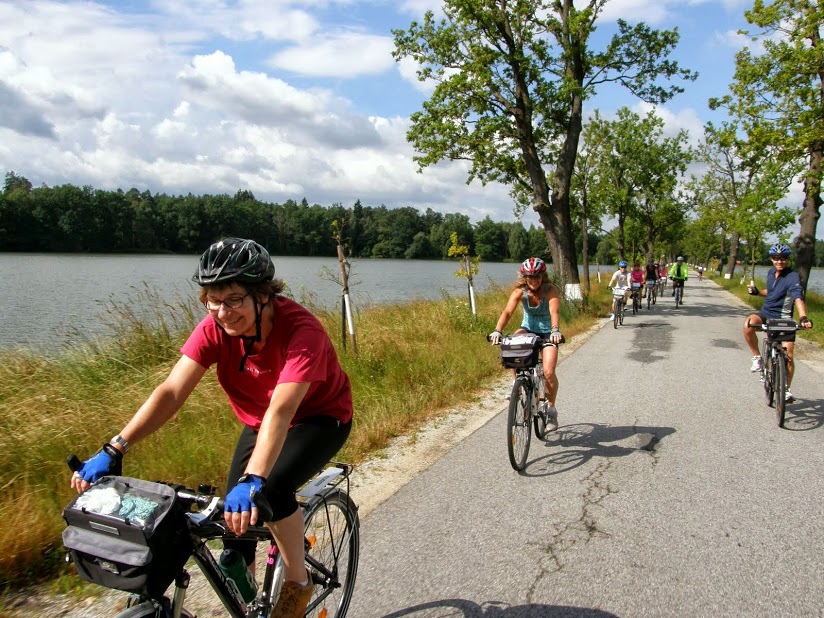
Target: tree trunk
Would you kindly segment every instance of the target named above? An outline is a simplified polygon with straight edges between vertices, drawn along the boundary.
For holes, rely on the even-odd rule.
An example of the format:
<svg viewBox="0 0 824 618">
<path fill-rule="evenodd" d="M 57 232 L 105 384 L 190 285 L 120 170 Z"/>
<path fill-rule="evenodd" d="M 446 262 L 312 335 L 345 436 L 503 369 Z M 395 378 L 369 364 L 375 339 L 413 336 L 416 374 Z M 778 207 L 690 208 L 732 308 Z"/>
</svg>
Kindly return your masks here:
<svg viewBox="0 0 824 618">
<path fill-rule="evenodd" d="M 805 197 L 802 210 L 798 219 L 800 226 L 799 234 L 795 240 L 796 254 L 796 268 L 806 292 L 810 271 L 814 263 L 815 255 L 815 244 L 817 223 L 820 216 L 821 196 L 821 174 L 824 163 L 824 150 L 821 146 L 811 152 L 808 174 L 804 183 Z"/>
<path fill-rule="evenodd" d="M 726 246 L 726 229 L 722 227 L 720 235 L 719 260 L 717 272 L 717 276 L 721 276 L 723 271 Z"/>
<path fill-rule="evenodd" d="M 730 245 L 727 268 L 725 275 L 730 275 L 726 278 L 732 278 L 735 270 L 738 252 L 739 252 L 740 238 L 740 234 L 737 232 L 732 232 L 730 240 Z"/>
<path fill-rule="evenodd" d="M 586 216 L 582 216 L 582 259 L 583 279 L 582 290 L 585 296 L 589 294 L 591 284 L 590 283 L 588 249 L 588 224 Z"/>
</svg>

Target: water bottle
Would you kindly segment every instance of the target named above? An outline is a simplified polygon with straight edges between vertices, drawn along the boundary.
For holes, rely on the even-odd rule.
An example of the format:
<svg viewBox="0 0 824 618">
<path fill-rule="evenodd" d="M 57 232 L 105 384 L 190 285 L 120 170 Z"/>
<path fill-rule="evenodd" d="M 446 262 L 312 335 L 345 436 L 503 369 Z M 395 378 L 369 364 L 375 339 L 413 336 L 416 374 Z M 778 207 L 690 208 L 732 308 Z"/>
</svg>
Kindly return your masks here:
<svg viewBox="0 0 824 618">
<path fill-rule="evenodd" d="M 256 598 L 257 586 L 251 573 L 246 566 L 245 561 L 237 550 L 233 549 L 226 549 L 221 553 L 218 564 L 221 570 L 229 581 L 230 585 L 234 584 L 244 601 L 248 603 Z"/>
</svg>

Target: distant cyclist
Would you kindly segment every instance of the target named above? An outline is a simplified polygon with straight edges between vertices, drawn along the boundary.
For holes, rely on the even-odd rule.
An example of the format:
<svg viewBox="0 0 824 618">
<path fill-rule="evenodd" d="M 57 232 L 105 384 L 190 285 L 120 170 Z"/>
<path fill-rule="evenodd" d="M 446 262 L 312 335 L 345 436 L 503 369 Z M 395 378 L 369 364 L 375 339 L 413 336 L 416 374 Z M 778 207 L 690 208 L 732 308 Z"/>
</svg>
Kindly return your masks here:
<svg viewBox="0 0 824 618">
<path fill-rule="evenodd" d="M 658 280 L 658 272 L 657 263 L 646 262 L 645 271 L 645 284 L 646 288 L 644 293 L 646 297 L 647 292 L 646 290 L 653 290 L 653 298 L 652 302 L 655 303 L 655 291 Z"/>
<path fill-rule="evenodd" d="M 675 264 L 670 268 L 669 275 L 673 282 L 673 290 L 671 296 L 674 296 L 676 287 L 682 287 L 681 296 L 681 301 L 683 304 L 684 294 L 684 284 L 688 277 L 688 266 L 684 263 L 684 259 L 682 256 L 678 256 Z"/>
<path fill-rule="evenodd" d="M 640 302 L 641 289 L 645 280 L 645 272 L 641 267 L 639 261 L 634 261 L 632 270 L 630 272 L 630 284 L 633 296 L 638 296 Z"/>
<path fill-rule="evenodd" d="M 608 285 L 611 288 L 624 288 L 623 304 L 626 305 L 627 301 L 627 297 L 630 288 L 629 275 L 627 269 L 628 263 L 624 260 L 618 261 L 618 269 L 612 276 Z"/>
<path fill-rule="evenodd" d="M 698 277 L 698 281 L 702 281 L 703 274 L 704 270 L 703 266 L 700 266 L 700 264 L 697 268 Z"/>
<path fill-rule="evenodd" d="M 803 328 L 812 329 L 813 323 L 806 315 L 806 306 L 803 297 L 803 288 L 799 275 L 789 267 L 790 248 L 786 245 L 779 243 L 770 247 L 769 256 L 773 264 L 766 277 L 766 290 L 760 290 L 753 285 L 748 286 L 748 294 L 766 297 L 758 313 L 751 314 L 746 318 L 743 331 L 745 340 L 753 355 L 752 359 L 751 372 L 761 371 L 761 358 L 755 329 L 748 328 L 747 324 L 757 325 L 765 323 L 767 319 L 775 319 L 779 318 L 792 319 L 794 309 L 798 310 L 800 316 L 799 323 Z M 793 354 L 795 333 L 792 333 L 792 340 L 784 344 L 788 356 L 786 402 L 794 401 L 790 388 L 794 372 Z"/>
<path fill-rule="evenodd" d="M 557 288 L 549 281 L 545 261 L 536 257 L 530 257 L 520 265 L 518 279 L 506 305 L 496 324 L 496 328 L 488 337 L 493 346 L 500 343 L 503 330 L 520 303 L 524 312 L 522 323 L 515 333 L 533 333 L 543 337 L 542 358 L 543 368 L 547 389 L 546 393 L 548 409 L 547 429 L 554 432 L 558 427 L 558 414 L 555 406 L 559 385 L 556 370 L 558 355 L 557 345 L 563 340 L 560 330 L 560 294 Z"/>
</svg>

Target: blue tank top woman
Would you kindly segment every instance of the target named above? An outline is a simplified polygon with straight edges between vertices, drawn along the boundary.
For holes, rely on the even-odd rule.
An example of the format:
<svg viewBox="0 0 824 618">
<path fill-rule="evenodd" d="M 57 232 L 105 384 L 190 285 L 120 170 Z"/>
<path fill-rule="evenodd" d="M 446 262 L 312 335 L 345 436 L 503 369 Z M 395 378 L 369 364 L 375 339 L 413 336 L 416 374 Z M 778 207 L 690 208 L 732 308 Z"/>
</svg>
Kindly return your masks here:
<svg viewBox="0 0 824 618">
<path fill-rule="evenodd" d="M 540 303 L 534 307 L 530 306 L 527 286 L 523 285 L 522 290 L 523 294 L 522 298 L 523 318 L 520 328 L 536 334 L 545 335 L 551 333 L 551 319 L 547 297 L 548 289 L 547 285 L 542 286 Z"/>
</svg>

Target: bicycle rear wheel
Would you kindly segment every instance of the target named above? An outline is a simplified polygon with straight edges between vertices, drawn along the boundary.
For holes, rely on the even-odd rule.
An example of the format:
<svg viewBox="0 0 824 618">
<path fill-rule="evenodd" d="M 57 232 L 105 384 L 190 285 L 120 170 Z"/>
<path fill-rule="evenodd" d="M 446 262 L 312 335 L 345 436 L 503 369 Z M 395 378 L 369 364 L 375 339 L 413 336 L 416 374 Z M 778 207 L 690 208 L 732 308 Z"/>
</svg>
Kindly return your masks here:
<svg viewBox="0 0 824 618">
<path fill-rule="evenodd" d="M 355 583 L 359 557 L 359 519 L 356 507 L 346 492 L 336 489 L 327 494 L 305 514 L 305 535 L 309 545 L 306 556 L 314 584 L 314 591 L 305 615 L 320 618 L 343 618 L 348 610 Z"/>
<path fill-rule="evenodd" d="M 507 424 L 507 446 L 510 463 L 515 470 L 521 471 L 525 466 L 531 439 L 531 419 L 532 389 L 526 380 L 519 378 L 514 383 L 509 405 Z"/>
<path fill-rule="evenodd" d="M 773 386 L 774 388 L 774 397 L 777 423 L 779 428 L 783 428 L 785 423 L 786 401 L 786 388 L 787 372 L 786 359 L 783 353 L 777 355 L 773 363 L 773 370 L 775 378 Z"/>
</svg>

